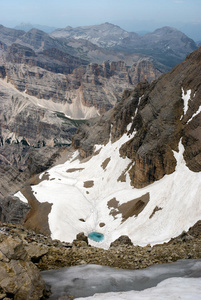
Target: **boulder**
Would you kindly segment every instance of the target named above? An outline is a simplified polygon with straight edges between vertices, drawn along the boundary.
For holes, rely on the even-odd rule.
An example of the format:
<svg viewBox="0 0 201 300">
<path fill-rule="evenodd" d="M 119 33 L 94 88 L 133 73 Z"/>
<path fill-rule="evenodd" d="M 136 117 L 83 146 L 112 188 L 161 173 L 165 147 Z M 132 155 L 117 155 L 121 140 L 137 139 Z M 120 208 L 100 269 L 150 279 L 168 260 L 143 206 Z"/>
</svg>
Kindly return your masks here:
<svg viewBox="0 0 201 300">
<path fill-rule="evenodd" d="M 0 290 L 8 297 L 12 296 L 15 300 L 36 300 L 41 299 L 45 290 L 45 284 L 41 276 L 39 271 L 35 265 L 31 262 L 29 258 L 21 240 L 17 238 L 13 238 L 10 236 L 1 236 L 0 251 Z"/>
<path fill-rule="evenodd" d="M 111 246 L 109 247 L 118 247 L 124 245 L 129 246 L 133 246 L 133 244 L 129 237 L 125 235 L 123 235 L 121 236 L 109 245 Z"/>
<path fill-rule="evenodd" d="M 88 246 L 88 239 L 86 235 L 85 236 L 84 232 L 82 232 L 78 234 L 77 233 L 76 240 L 81 241 L 83 241 L 87 243 Z"/>
</svg>

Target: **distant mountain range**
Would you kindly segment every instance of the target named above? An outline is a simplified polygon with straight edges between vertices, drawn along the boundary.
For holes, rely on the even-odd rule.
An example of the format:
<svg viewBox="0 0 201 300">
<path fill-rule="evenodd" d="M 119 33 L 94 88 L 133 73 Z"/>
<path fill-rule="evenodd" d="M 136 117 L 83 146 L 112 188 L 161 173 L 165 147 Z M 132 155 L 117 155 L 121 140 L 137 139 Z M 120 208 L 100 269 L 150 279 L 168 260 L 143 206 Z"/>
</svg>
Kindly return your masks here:
<svg viewBox="0 0 201 300">
<path fill-rule="evenodd" d="M 26 23 L 22 23 L 18 25 L 13 28 L 17 30 L 22 30 L 27 32 L 32 29 L 35 28 L 43 31 L 47 33 L 51 33 L 53 31 L 57 29 L 58 28 L 42 25 L 36 24 Z"/>
<path fill-rule="evenodd" d="M 179 24 L 171 25 L 171 27 L 174 27 L 186 34 L 186 35 L 192 39 L 197 43 L 201 38 L 201 24 L 199 23 L 188 23 L 184 24 Z M 137 22 L 130 23 L 129 27 L 127 23 L 127 25 L 130 29 L 129 32 L 133 31 L 142 36 L 155 30 L 153 26 L 153 24 L 149 24 L 149 22 L 145 23 L 144 22 L 141 24 Z M 15 29 L 27 31 L 31 30 L 33 28 L 39 29 L 47 33 L 50 33 L 57 29 L 59 29 L 55 27 L 28 23 L 22 23 L 18 25 L 13 28 Z M 155 28 L 159 28 L 163 27 L 163 25 L 158 23 L 158 24 L 159 25 L 155 24 Z M 122 27 L 124 27 L 123 24 Z"/>
<path fill-rule="evenodd" d="M 174 28 L 168 27 L 164 27 L 156 30 L 152 33 L 145 34 L 143 37 L 133 32 L 128 32 L 115 25 L 109 23 L 105 23 L 100 25 L 88 26 L 73 28 L 68 26 L 68 27 L 61 29 L 57 29 L 50 34 L 49 34 L 37 29 L 32 29 L 27 32 L 20 30 L 11 29 L 1 26 L 0 29 L 0 40 L 6 44 L 19 43 L 31 48 L 35 51 L 45 50 L 49 48 L 55 48 L 63 51 L 75 56 L 86 59 L 90 61 L 100 63 L 105 60 L 114 60 L 114 56 L 116 56 L 116 60 L 126 60 L 128 65 L 132 64 L 127 62 L 132 60 L 129 55 L 135 54 L 148 56 L 155 60 L 155 66 L 164 72 L 169 70 L 175 65 L 182 61 L 186 56 L 197 48 L 195 42 L 180 31 Z"/>
<path fill-rule="evenodd" d="M 143 37 L 133 32 L 128 32 L 115 25 L 107 23 L 95 26 L 89 26 L 73 28 L 69 26 L 63 29 L 57 29 L 51 33 L 51 37 L 62 38 L 73 38 L 77 40 L 84 39 L 100 47 L 128 53 L 136 53 L 151 56 L 161 63 L 171 68 L 182 60 L 189 53 L 193 51 L 197 48 L 195 42 L 180 31 L 174 28 L 168 27 L 164 27 L 156 30 L 152 33 L 145 34 Z"/>
</svg>

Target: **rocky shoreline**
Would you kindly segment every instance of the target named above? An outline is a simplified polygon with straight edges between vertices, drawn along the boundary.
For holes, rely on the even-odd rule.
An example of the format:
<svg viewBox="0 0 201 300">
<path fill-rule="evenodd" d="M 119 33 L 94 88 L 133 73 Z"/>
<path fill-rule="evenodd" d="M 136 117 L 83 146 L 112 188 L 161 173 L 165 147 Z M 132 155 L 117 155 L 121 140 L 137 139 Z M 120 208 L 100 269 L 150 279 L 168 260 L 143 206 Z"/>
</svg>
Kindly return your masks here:
<svg viewBox="0 0 201 300">
<path fill-rule="evenodd" d="M 86 237 L 82 233 L 77 236 L 73 243 L 69 243 L 53 240 L 49 237 L 42 235 L 26 229 L 20 224 L 10 224 L 4 223 L 0 224 L 0 268 L 2 276 L 0 276 L 0 299 L 45 299 L 49 297 L 49 292 L 45 290 L 45 286 L 39 271 L 54 269 L 69 266 L 74 266 L 84 264 L 96 264 L 108 266 L 116 268 L 133 269 L 139 269 L 148 267 L 155 264 L 167 263 L 174 262 L 180 259 L 197 259 L 201 258 L 201 221 L 198 221 L 188 232 L 184 232 L 179 236 L 166 243 L 159 245 L 142 247 L 133 245 L 128 237 L 124 236 L 113 242 L 108 250 L 90 246 Z M 19 292 L 19 287 L 17 287 L 16 278 L 20 278 L 21 275 L 26 273 L 32 267 L 35 274 L 28 274 L 27 280 L 32 289 L 33 294 L 30 294 L 30 286 L 26 296 L 20 296 L 15 294 Z M 21 270 L 14 265 L 20 263 L 22 268 Z M 34 282 L 30 277 L 34 275 Z M 24 281 L 25 286 L 28 284 Z M 39 292 L 35 293 L 34 289 Z M 23 275 L 23 278 L 27 276 Z"/>
</svg>

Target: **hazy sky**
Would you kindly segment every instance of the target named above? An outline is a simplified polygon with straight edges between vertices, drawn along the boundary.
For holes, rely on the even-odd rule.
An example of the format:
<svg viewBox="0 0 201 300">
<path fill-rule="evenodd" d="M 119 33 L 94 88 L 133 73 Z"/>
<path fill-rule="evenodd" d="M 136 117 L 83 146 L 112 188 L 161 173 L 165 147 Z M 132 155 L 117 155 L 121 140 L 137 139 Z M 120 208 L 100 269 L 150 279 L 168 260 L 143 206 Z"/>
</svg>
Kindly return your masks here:
<svg viewBox="0 0 201 300">
<path fill-rule="evenodd" d="M 33 0 L 0 0 L 0 24 L 10 27 L 17 25 L 22 22 L 29 22 L 33 24 L 39 24 L 57 27 L 78 26 L 100 24 L 105 22 L 109 22 L 120 26 L 129 31 L 133 31 L 141 29 L 146 29 L 150 26 L 154 27 L 158 25 L 169 25 L 171 26 L 178 23 L 201 23 L 201 0 L 116 0 Z"/>
</svg>

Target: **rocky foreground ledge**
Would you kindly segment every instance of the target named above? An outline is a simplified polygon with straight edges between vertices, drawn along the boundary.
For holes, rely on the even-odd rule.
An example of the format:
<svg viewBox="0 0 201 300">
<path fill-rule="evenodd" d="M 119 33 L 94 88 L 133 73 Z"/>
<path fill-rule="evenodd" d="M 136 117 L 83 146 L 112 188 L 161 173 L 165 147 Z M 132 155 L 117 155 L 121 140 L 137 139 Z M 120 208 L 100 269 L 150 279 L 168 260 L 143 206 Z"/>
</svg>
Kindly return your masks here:
<svg viewBox="0 0 201 300">
<path fill-rule="evenodd" d="M 129 269 L 136 269 L 145 268 L 154 264 L 167 263 L 173 262 L 179 259 L 196 259 L 201 258 L 201 221 L 199 221 L 187 232 L 183 232 L 180 236 L 171 240 L 170 242 L 160 245 L 142 247 L 133 245 L 128 237 L 123 236 L 111 244 L 110 248 L 106 250 L 88 245 L 87 237 L 80 233 L 72 243 L 67 243 L 53 240 L 49 237 L 26 230 L 23 225 L 6 223 L 0 224 L 0 299 L 7 299 L 24 300 L 31 299 L 35 300 L 49 298 L 50 292 L 45 289 L 45 284 L 40 274 L 41 270 L 57 269 L 66 266 L 73 266 L 83 264 L 95 264 L 106 265 L 111 267 Z"/>
</svg>

